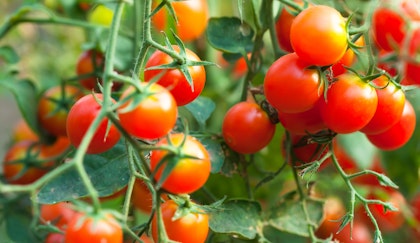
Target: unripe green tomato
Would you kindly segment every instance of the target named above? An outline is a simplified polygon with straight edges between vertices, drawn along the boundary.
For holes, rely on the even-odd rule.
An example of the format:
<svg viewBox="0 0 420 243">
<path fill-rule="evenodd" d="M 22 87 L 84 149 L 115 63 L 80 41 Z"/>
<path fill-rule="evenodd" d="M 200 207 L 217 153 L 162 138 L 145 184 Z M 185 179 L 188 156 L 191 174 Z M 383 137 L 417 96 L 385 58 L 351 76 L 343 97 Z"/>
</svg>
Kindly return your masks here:
<svg viewBox="0 0 420 243">
<path fill-rule="evenodd" d="M 113 10 L 103 5 L 99 5 L 93 9 L 89 14 L 88 16 L 88 20 L 91 24 L 92 23 L 105 26 L 110 26 L 112 22 L 114 12 L 113 11 Z"/>
</svg>

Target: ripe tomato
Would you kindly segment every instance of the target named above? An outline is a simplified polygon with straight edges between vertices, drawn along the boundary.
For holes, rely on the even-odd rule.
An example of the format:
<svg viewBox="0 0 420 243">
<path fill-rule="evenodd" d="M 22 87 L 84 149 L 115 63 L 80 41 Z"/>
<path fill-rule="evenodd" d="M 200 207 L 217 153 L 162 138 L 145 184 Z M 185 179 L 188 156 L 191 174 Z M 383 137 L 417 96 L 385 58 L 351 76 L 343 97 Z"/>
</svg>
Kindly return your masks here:
<svg viewBox="0 0 420 243">
<path fill-rule="evenodd" d="M 391 127 L 399 121 L 401 117 L 403 110 L 405 102 L 405 96 L 404 92 L 393 83 L 388 80 L 384 75 L 372 81 L 377 87 L 386 87 L 384 88 L 375 89 L 378 97 L 378 105 L 375 113 L 372 119 L 366 126 L 360 130 L 366 134 L 377 134 L 385 131 Z"/>
<path fill-rule="evenodd" d="M 366 135 L 370 142 L 380 149 L 385 150 L 395 150 L 405 145 L 409 140 L 414 132 L 416 124 L 416 115 L 414 109 L 411 104 L 407 99 L 406 99 L 402 115 L 398 122 L 391 127 L 385 131 L 378 134 L 370 135 Z"/>
<path fill-rule="evenodd" d="M 398 211 L 384 211 L 384 206 L 377 204 L 370 204 L 369 208 L 372 214 L 377 221 L 378 225 L 382 232 L 394 232 L 401 228 L 404 224 L 405 220 L 404 216 L 401 210 L 407 206 L 405 199 L 401 193 L 397 191 L 392 190 L 388 190 L 381 193 L 374 191 L 366 197 L 369 199 L 377 199 L 388 202 L 398 209 Z M 360 217 L 370 228 L 374 228 L 373 224 L 370 219 L 364 211 L 365 211 L 363 207 L 359 207 L 361 208 L 356 209 L 357 213 L 356 217 Z"/>
<path fill-rule="evenodd" d="M 132 202 L 134 207 L 146 213 L 150 213 L 152 209 L 153 199 L 153 195 L 152 194 L 146 185 L 142 180 L 137 179 L 135 182 L 132 193 Z"/>
<path fill-rule="evenodd" d="M 97 86 L 98 82 L 101 82 L 102 73 L 104 66 L 104 57 L 102 52 L 92 49 L 83 52 L 79 57 L 77 61 L 76 68 L 76 72 L 78 76 L 84 76 L 80 81 L 81 85 L 88 90 L 92 90 L 99 91 Z"/>
<path fill-rule="evenodd" d="M 346 67 L 351 67 L 355 61 L 355 55 L 354 51 L 350 48 L 348 48 L 345 53 L 339 61 L 331 66 L 331 69 L 333 76 L 337 76 L 342 74 L 346 72 Z M 360 38 L 356 40 L 354 44 L 361 48 L 365 45 L 363 36 L 360 37 Z"/>
<path fill-rule="evenodd" d="M 55 86 L 44 92 L 39 101 L 37 113 L 40 124 L 46 131 L 53 135 L 58 136 L 67 136 L 66 127 L 66 121 L 68 113 L 72 105 L 79 99 L 84 95 L 81 90 L 74 86 L 64 86 L 64 88 L 60 86 Z"/>
<path fill-rule="evenodd" d="M 48 172 L 49 167 L 53 165 L 53 161 L 42 161 L 46 160 L 46 156 L 40 145 L 31 141 L 22 141 L 13 145 L 6 153 L 2 163 L 3 169 L 3 175 L 6 181 L 11 184 L 15 184 L 22 185 L 29 184 L 35 181 L 41 177 Z"/>
<path fill-rule="evenodd" d="M 182 72 L 178 69 L 145 70 L 144 74 L 144 78 L 146 82 L 150 81 L 159 76 L 157 83 L 167 88 L 171 93 L 179 106 L 185 105 L 196 99 L 200 94 L 205 86 L 206 78 L 205 68 L 202 66 L 189 66 L 188 70 L 191 76 L 193 83 L 190 85 Z M 168 55 L 158 50 L 152 54 L 146 64 L 146 68 L 172 63 L 174 60 Z M 186 49 L 186 55 L 189 61 L 200 61 L 200 58 L 195 53 L 188 49 Z M 178 52 L 180 51 L 178 46 L 173 46 L 174 50 Z"/>
<path fill-rule="evenodd" d="M 37 134 L 31 129 L 24 119 L 20 118 L 13 128 L 12 135 L 12 141 L 16 143 L 24 140 L 28 140 L 33 141 L 35 142 L 39 140 L 39 138 Z"/>
<path fill-rule="evenodd" d="M 411 59 L 410 59 L 405 62 L 405 79 L 403 83 L 403 84 L 408 85 L 420 85 L 420 63 L 415 59 L 418 54 L 418 51 L 420 47 L 420 28 L 419 28 L 415 30 L 414 30 L 411 37 L 409 44 L 409 55 Z"/>
<path fill-rule="evenodd" d="M 318 238 L 325 239 L 331 236 L 336 234 L 340 226 L 340 219 L 347 213 L 342 202 L 339 198 L 334 197 L 330 197 L 325 200 L 324 208 L 324 212 L 323 219 L 320 225 L 316 231 L 315 234 Z"/>
<path fill-rule="evenodd" d="M 120 225 L 114 218 L 111 214 L 107 213 L 102 215 L 94 216 L 90 216 L 83 213 L 77 213 L 70 221 L 67 228 L 65 232 L 65 242 L 68 243 L 123 243 L 123 233 L 122 229 Z"/>
<path fill-rule="evenodd" d="M 122 127 L 130 134 L 141 139 L 156 139 L 166 135 L 174 126 L 176 122 L 178 111 L 176 102 L 171 94 L 164 88 L 158 84 L 152 84 L 148 90 L 151 94 L 145 98 L 143 94 L 135 93 L 137 92 L 133 86 L 125 90 L 121 96 L 121 100 L 131 96 L 130 100 L 118 108 L 118 114 Z M 138 101 L 142 94 L 144 98 L 140 103 L 132 103 Z M 128 106 L 131 110 L 127 111 Z"/>
<path fill-rule="evenodd" d="M 378 98 L 375 89 L 367 83 L 363 81 L 357 76 L 353 74 L 344 74 L 336 77 L 337 81 L 331 84 L 327 92 L 327 101 L 322 100 L 320 108 L 322 117 L 326 126 L 335 132 L 340 133 L 351 133 L 359 130 L 368 124 L 374 115 L 378 104 Z"/>
<path fill-rule="evenodd" d="M 283 56 L 276 60 L 269 68 L 265 77 L 264 84 L 264 93 L 269 103 L 280 112 L 289 113 L 297 113 L 306 111 L 312 108 L 324 92 L 322 82 L 316 70 L 312 69 L 307 69 L 310 65 L 297 56 L 294 52 Z"/>
<path fill-rule="evenodd" d="M 359 220 L 354 220 L 353 223 L 352 233 L 350 229 L 350 225 L 345 226 L 340 233 L 336 234 L 333 239 L 337 240 L 341 243 L 371 243 L 373 242 L 373 238 L 371 233 L 367 225 L 363 222 Z"/>
<path fill-rule="evenodd" d="M 293 166 L 300 166 L 320 159 L 325 156 L 328 151 L 328 146 L 323 149 L 322 144 L 318 144 L 309 140 L 311 138 L 308 136 L 294 134 L 290 133 L 291 145 L 291 152 L 290 156 L 288 163 Z M 286 136 L 284 136 L 282 140 L 282 146 L 283 156 L 286 157 L 286 148 L 287 150 L 286 141 Z M 332 161 L 329 158 L 321 164 L 320 169 L 324 168 Z"/>
<path fill-rule="evenodd" d="M 97 101 L 102 101 L 103 97 L 102 94 L 96 94 L 92 95 L 87 95 L 78 100 L 73 106 L 70 111 L 67 118 L 67 134 L 70 141 L 76 148 L 79 146 L 86 132 L 95 118 L 100 113 L 101 105 Z M 104 118 L 97 129 L 88 147 L 87 153 L 93 154 L 105 152 L 113 147 L 119 140 L 121 135 L 115 126 L 109 123 L 107 118 Z M 112 102 L 116 103 L 113 99 Z"/>
<path fill-rule="evenodd" d="M 410 203 L 410 207 L 412 211 L 414 218 L 418 222 L 420 222 L 420 194 L 417 193 L 412 199 Z M 416 224 L 412 229 L 413 234 L 416 239 L 420 239 L 420 229 Z"/>
<path fill-rule="evenodd" d="M 45 204 L 41 205 L 40 212 L 40 219 L 42 223 L 48 223 L 56 225 L 57 227 L 61 229 L 65 229 L 65 228 L 72 218 L 75 216 L 76 212 L 72 207 L 72 203 L 62 202 L 58 202 L 60 203 L 52 204 Z"/>
<path fill-rule="evenodd" d="M 171 3 L 176 15 L 178 23 L 175 26 L 175 30 L 177 34 L 183 42 L 188 42 L 196 39 L 201 36 L 204 32 L 207 26 L 207 21 L 209 17 L 207 1 L 205 0 L 190 0 L 186 1 L 174 2 Z M 169 18 L 171 18 L 166 8 L 159 10 L 152 18 L 152 21 L 156 28 L 161 31 L 165 31 L 168 27 Z M 156 0 L 154 5 L 157 6 Z"/>
<path fill-rule="evenodd" d="M 62 136 L 61 137 L 57 137 L 53 143 L 49 144 L 41 144 L 41 149 L 46 157 L 51 158 L 56 157 L 62 155 L 70 148 L 71 144 L 69 139 L 67 138 L 69 137 Z"/>
<path fill-rule="evenodd" d="M 322 66 L 332 65 L 340 60 L 345 53 L 348 45 L 347 40 L 346 20 L 345 20 L 338 11 L 331 7 L 322 5 L 317 5 L 315 6 L 310 6 L 297 15 L 291 26 L 290 35 L 290 40 L 293 48 L 297 55 L 307 62 L 313 65 Z"/>
<path fill-rule="evenodd" d="M 266 112 L 257 104 L 253 102 L 239 102 L 229 109 L 224 118 L 222 126 L 222 133 L 225 141 L 230 148 L 237 152 L 247 154 L 255 153 L 265 147 L 271 140 L 275 131 L 275 125 L 270 120 Z"/>
<path fill-rule="evenodd" d="M 111 26 L 113 18 L 113 14 L 114 14 L 113 10 L 105 6 L 106 5 L 99 4 L 93 9 L 91 11 L 88 15 L 88 21 L 95 24 L 102 25 L 107 27 Z"/>
<path fill-rule="evenodd" d="M 185 139 L 185 143 L 181 146 L 181 142 L 183 141 L 185 135 L 181 133 L 176 134 L 170 134 L 169 138 L 173 146 L 180 146 L 181 154 L 193 158 L 182 158 L 176 157 L 168 161 L 166 160 L 165 163 L 177 163 L 162 185 L 162 188 L 174 194 L 191 193 L 201 188 L 205 183 L 209 176 L 211 167 L 210 156 L 206 149 L 198 140 L 193 137 L 188 135 Z M 154 171 L 160 162 L 164 159 L 167 159 L 168 151 L 162 150 L 155 150 L 151 152 L 150 162 L 151 170 Z M 163 164 L 157 171 L 154 178 L 159 181 L 166 164 Z M 168 145 L 167 137 L 157 143 L 157 145 Z"/>
<path fill-rule="evenodd" d="M 290 113 L 278 112 L 278 116 L 281 123 L 285 129 L 294 134 L 298 134 L 303 135 L 307 134 L 308 132 L 313 134 L 318 132 L 326 128 L 321 116 L 319 107 L 321 99 L 310 109 L 306 111 L 298 113 Z"/>
<path fill-rule="evenodd" d="M 290 31 L 292 23 L 295 18 L 295 17 L 286 6 L 284 7 L 283 7 L 277 21 L 276 21 L 275 25 L 277 41 L 282 49 L 288 52 L 294 52 L 293 48 L 290 42 Z"/>
<path fill-rule="evenodd" d="M 204 243 L 207 237 L 209 229 L 209 218 L 207 214 L 198 212 L 191 212 L 176 219 L 174 219 L 176 211 L 180 208 L 173 200 L 167 200 L 160 207 L 162 219 L 165 227 L 165 230 L 169 239 L 177 242 L 188 243 Z M 160 242 L 158 236 L 158 222 L 156 214 L 155 215 L 152 222 L 152 235 L 155 242 Z"/>
<path fill-rule="evenodd" d="M 64 243 L 65 241 L 65 236 L 63 234 L 59 233 L 49 233 L 46 238 L 45 241 L 45 243 Z"/>
<path fill-rule="evenodd" d="M 375 9 L 372 18 L 372 26 L 373 36 L 378 46 L 383 49 L 387 51 L 395 50 L 397 47 L 401 45 L 405 37 L 405 34 L 407 30 L 406 24 L 402 15 L 397 11 L 396 12 L 394 8 L 390 8 L 386 6 L 382 6 Z"/>
</svg>

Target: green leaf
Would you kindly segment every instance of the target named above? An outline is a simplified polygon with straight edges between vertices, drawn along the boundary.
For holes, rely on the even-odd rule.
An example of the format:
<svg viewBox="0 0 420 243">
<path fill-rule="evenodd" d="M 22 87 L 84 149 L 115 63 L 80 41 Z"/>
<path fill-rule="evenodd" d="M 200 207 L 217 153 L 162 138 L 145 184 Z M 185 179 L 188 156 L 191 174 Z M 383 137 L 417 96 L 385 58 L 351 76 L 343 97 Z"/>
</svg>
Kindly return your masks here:
<svg viewBox="0 0 420 243">
<path fill-rule="evenodd" d="M 35 237 L 30 229 L 31 219 L 30 215 L 25 214 L 21 212 L 15 211 L 11 212 L 5 211 L 5 213 L 4 218 L 6 227 L 7 235 L 10 238 L 11 242 L 37 242 Z M 6 239 L 2 238 L 5 236 L 1 236 L 2 240 L 6 240 L 7 238 Z"/>
<path fill-rule="evenodd" d="M 222 17 L 218 18 L 210 18 L 206 31 L 208 41 L 210 45 L 219 50 L 224 52 L 233 53 L 240 53 L 245 54 L 249 52 L 253 49 L 253 40 L 254 32 L 250 25 L 242 21 L 238 18 L 234 17 Z"/>
<path fill-rule="evenodd" d="M 223 166 L 223 165 L 225 158 L 224 151 L 219 141 L 212 137 L 207 137 L 201 138 L 203 137 L 197 137 L 204 146 L 209 153 L 210 154 L 211 166 L 211 173 L 219 173 Z"/>
<path fill-rule="evenodd" d="M 10 64 L 14 64 L 18 62 L 19 61 L 19 57 L 15 50 L 11 47 L 11 46 L 8 45 L 0 47 L 0 58 L 1 58 L 6 62 Z"/>
<path fill-rule="evenodd" d="M 217 233 L 235 234 L 248 239 L 253 239 L 257 236 L 258 230 L 257 228 L 259 224 L 261 208 L 257 202 L 244 200 L 231 200 L 222 205 L 222 209 L 212 212 L 211 215 L 209 225 L 212 230 Z"/>
<path fill-rule="evenodd" d="M 206 97 L 199 96 L 198 98 L 197 98 L 192 102 L 184 106 L 186 107 L 188 111 L 190 111 L 193 116 L 197 122 L 198 122 L 201 127 L 204 127 L 207 120 L 213 112 L 214 111 L 216 106 L 214 102 L 210 99 Z"/>
<path fill-rule="evenodd" d="M 11 75 L 2 75 L 0 78 L 0 86 L 5 88 L 13 94 L 22 116 L 33 131 L 38 131 L 37 112 L 37 90 L 35 84 L 29 80 L 17 80 L 15 76 Z"/>
<path fill-rule="evenodd" d="M 88 174 L 90 179 L 100 196 L 108 196 L 121 189 L 127 184 L 130 176 L 128 165 L 127 156 L 124 143 L 120 142 L 110 150 L 102 154 L 86 155 L 84 161 L 84 166 Z M 39 203 L 46 204 L 50 204 L 62 201 L 67 201 L 82 197 L 89 195 L 88 194 L 83 182 L 76 169 L 72 169 L 60 175 L 42 187 L 39 192 L 36 199 Z"/>
<path fill-rule="evenodd" d="M 308 225 L 313 224 L 311 225 L 317 226 L 319 225 L 323 215 L 323 207 L 324 203 L 320 201 L 312 200 L 306 200 L 304 201 L 286 201 L 278 206 L 280 207 L 272 209 L 271 213 L 268 216 L 267 220 L 269 225 L 279 230 L 298 235 L 305 237 L 309 237 Z M 304 205 L 306 208 L 306 212 L 308 212 L 308 218 L 305 214 Z M 310 222 L 306 219 L 309 218 Z"/>
<path fill-rule="evenodd" d="M 363 133 L 359 132 L 349 134 L 337 136 L 339 143 L 343 148 L 347 155 L 349 155 L 355 162 L 359 169 L 367 169 L 371 168 L 374 161 L 375 156 L 378 151 L 376 147 L 372 145 Z"/>
</svg>

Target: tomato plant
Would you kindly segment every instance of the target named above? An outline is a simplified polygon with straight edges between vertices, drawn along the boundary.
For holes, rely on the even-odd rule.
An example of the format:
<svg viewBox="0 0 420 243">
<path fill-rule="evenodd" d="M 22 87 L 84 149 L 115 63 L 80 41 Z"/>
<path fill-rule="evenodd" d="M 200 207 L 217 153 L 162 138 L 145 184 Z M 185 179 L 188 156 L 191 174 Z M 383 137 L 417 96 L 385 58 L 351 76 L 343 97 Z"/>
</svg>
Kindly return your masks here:
<svg viewBox="0 0 420 243">
<path fill-rule="evenodd" d="M 224 118 L 222 126 L 222 134 L 227 145 L 235 151 L 246 154 L 254 153 L 265 147 L 271 140 L 275 131 L 275 125 L 270 120 L 267 114 L 258 104 L 251 102 L 240 102 L 231 107 Z"/>
<path fill-rule="evenodd" d="M 72 207 L 71 203 L 63 202 L 58 202 L 60 203 L 52 204 L 45 204 L 41 205 L 40 212 L 40 221 L 43 223 L 48 223 L 53 224 L 62 229 L 65 229 L 70 221 L 74 216 L 76 212 Z"/>
<path fill-rule="evenodd" d="M 102 94 L 95 94 L 93 95 L 87 95 L 78 100 L 72 107 L 69 112 L 66 125 L 67 131 L 71 144 L 78 148 L 85 134 L 100 112 L 101 106 L 100 102 L 102 101 Z M 109 124 L 107 118 L 103 118 L 100 122 L 100 127 L 96 130 L 92 139 L 87 149 L 87 153 L 101 153 L 106 151 L 113 147 L 120 139 L 120 134 L 113 124 Z"/>
</svg>

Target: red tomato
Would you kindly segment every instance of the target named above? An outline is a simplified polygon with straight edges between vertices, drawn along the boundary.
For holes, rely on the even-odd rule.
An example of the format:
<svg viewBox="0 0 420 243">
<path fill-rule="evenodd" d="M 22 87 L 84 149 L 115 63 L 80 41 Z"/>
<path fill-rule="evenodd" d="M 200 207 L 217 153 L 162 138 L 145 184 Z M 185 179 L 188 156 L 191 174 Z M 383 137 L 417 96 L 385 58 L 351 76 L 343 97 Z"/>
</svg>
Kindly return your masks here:
<svg viewBox="0 0 420 243">
<path fill-rule="evenodd" d="M 207 237 L 209 229 L 209 218 L 207 214 L 203 213 L 191 212 L 176 219 L 172 219 L 176 216 L 175 214 L 180 207 L 172 200 L 168 200 L 163 203 L 160 208 L 163 222 L 165 227 L 165 230 L 169 239 L 177 242 L 188 243 L 204 243 Z M 155 242 L 160 242 L 158 236 L 158 232 L 157 217 L 155 213 L 152 223 L 152 235 Z"/>
<path fill-rule="evenodd" d="M 292 23 L 295 18 L 295 16 L 291 13 L 289 8 L 285 6 L 286 7 L 283 7 L 277 21 L 275 25 L 277 40 L 281 48 L 288 52 L 294 52 L 293 48 L 290 42 L 290 31 Z"/>
<path fill-rule="evenodd" d="M 153 197 L 152 193 L 150 191 L 146 185 L 142 180 L 137 179 L 135 182 L 132 193 L 132 202 L 134 207 L 146 213 L 150 213 L 152 211 Z"/>
<path fill-rule="evenodd" d="M 90 216 L 83 213 L 77 213 L 70 221 L 67 228 L 65 232 L 65 242 L 68 243 L 123 243 L 123 233 L 122 229 L 120 225 L 114 218 L 111 214 L 107 213 L 103 215 L 94 216 Z"/>
<path fill-rule="evenodd" d="M 306 135 L 308 133 L 314 134 L 326 128 L 321 116 L 319 108 L 321 99 L 310 109 L 306 111 L 298 113 L 286 113 L 278 111 L 278 116 L 281 123 L 285 129 L 294 134 Z"/>
<path fill-rule="evenodd" d="M 97 94 L 91 95 L 91 94 L 83 97 L 74 104 L 69 113 L 67 119 L 67 133 L 71 143 L 77 148 L 80 144 L 86 132 L 95 118 L 100 113 L 101 105 L 97 101 L 102 101 L 103 97 L 102 94 Z M 107 118 L 104 118 L 101 122 L 92 139 L 87 149 L 87 153 L 93 154 L 105 152 L 113 147 L 119 140 L 121 135 L 115 126 L 109 123 Z M 116 103 L 113 99 L 112 102 Z"/>
<path fill-rule="evenodd" d="M 342 202 L 339 198 L 330 197 L 325 200 L 324 209 L 324 213 L 323 218 L 320 225 L 316 231 L 315 234 L 318 238 L 325 239 L 331 236 L 336 234 L 339 228 L 340 224 L 340 219 L 347 213 Z"/>
<path fill-rule="evenodd" d="M 416 239 L 420 239 L 420 229 L 418 226 L 418 225 L 420 221 L 420 194 L 416 194 L 413 198 L 410 203 L 410 205 L 414 218 L 417 222 L 417 223 L 412 229 L 412 231 Z"/>
<path fill-rule="evenodd" d="M 366 135 L 370 142 L 380 149 L 385 150 L 395 150 L 405 145 L 409 140 L 414 132 L 416 124 L 416 115 L 414 110 L 410 102 L 406 99 L 402 115 L 400 120 L 390 128 L 383 132 L 378 134 L 372 135 Z"/>
<path fill-rule="evenodd" d="M 377 87 L 386 87 L 384 88 L 375 89 L 378 97 L 378 105 L 375 113 L 372 119 L 366 126 L 360 130 L 366 134 L 378 134 L 387 130 L 399 121 L 401 117 L 404 108 L 405 100 L 405 95 L 402 89 L 398 88 L 395 84 L 389 81 L 384 75 L 372 81 Z"/>
<path fill-rule="evenodd" d="M 63 234 L 59 233 L 49 233 L 46 238 L 45 241 L 45 243 L 64 243 L 65 241 L 65 236 Z"/>
<path fill-rule="evenodd" d="M 331 66 L 331 69 L 333 76 L 337 76 L 342 74 L 346 72 L 347 71 L 346 67 L 351 67 L 355 61 L 355 55 L 354 51 L 350 48 L 348 48 L 342 58 L 336 63 Z M 365 45 L 363 36 L 360 37 L 360 38 L 356 40 L 354 44 L 361 48 Z"/>
<path fill-rule="evenodd" d="M 196 39 L 200 37 L 204 32 L 207 26 L 207 21 L 209 17 L 208 5 L 206 0 L 187 0 L 189 1 L 171 2 L 171 3 L 176 15 L 178 23 L 174 25 L 177 34 L 182 41 L 188 42 Z M 159 10 L 152 18 L 152 21 L 158 30 L 163 31 L 168 28 L 168 18 L 171 18 L 166 8 Z"/>
<path fill-rule="evenodd" d="M 290 134 L 291 143 L 291 157 L 288 162 L 291 165 L 300 166 L 320 159 L 325 156 L 328 151 L 328 145 L 324 148 L 322 144 L 315 143 L 310 141 L 310 136 L 305 136 L 294 134 Z M 286 148 L 287 150 L 286 142 L 286 138 L 284 135 L 282 142 L 283 142 L 282 147 L 283 155 L 286 156 Z M 320 169 L 324 168 L 332 161 L 329 158 L 321 164 Z"/>
<path fill-rule="evenodd" d="M 201 93 L 205 85 L 206 79 L 206 75 L 204 66 L 189 66 L 188 70 L 191 76 L 193 83 L 190 85 L 182 72 L 178 69 L 170 69 L 146 70 L 144 73 L 145 82 L 151 81 L 155 78 L 159 77 L 157 83 L 167 88 L 174 97 L 179 107 L 180 106 L 185 105 L 196 99 Z M 152 54 L 146 64 L 146 68 L 172 63 L 174 61 L 172 57 L 158 50 Z M 195 53 L 188 49 L 186 49 L 186 55 L 189 61 L 200 61 L 200 58 Z M 172 46 L 179 54 L 179 46 Z"/>
<path fill-rule="evenodd" d="M 13 142 L 17 143 L 18 142 L 25 140 L 26 140 L 35 141 L 33 142 L 39 141 L 39 137 L 38 136 L 29 126 L 24 119 L 21 118 L 15 125 L 13 128 L 12 135 Z"/>
<path fill-rule="evenodd" d="M 294 50 L 300 58 L 313 65 L 322 66 L 332 65 L 340 60 L 345 53 L 348 45 L 347 38 L 346 22 L 345 20 L 338 11 L 331 7 L 323 5 L 317 5 L 315 6 L 311 6 L 299 13 L 296 17 L 291 26 L 290 35 L 290 40 Z"/>
<path fill-rule="evenodd" d="M 135 87 L 130 87 L 124 91 L 120 99 L 123 100 L 131 96 L 130 100 L 118 108 L 118 114 L 122 127 L 131 135 L 141 139 L 156 139 L 165 136 L 175 126 L 177 118 L 178 111 L 176 102 L 171 94 L 163 87 L 157 84 L 152 84 L 147 91 L 151 93 L 137 104 L 132 102 L 138 102 L 139 97 L 144 94 L 136 93 Z M 126 110 L 128 106 L 132 110 Z"/>
<path fill-rule="evenodd" d="M 45 152 L 42 150 L 40 145 L 31 141 L 22 141 L 15 144 L 7 151 L 3 160 L 3 175 L 6 181 L 11 184 L 23 185 L 32 183 L 41 177 L 48 172 L 49 168 L 53 165 L 53 161 L 43 162 L 46 158 Z"/>
<path fill-rule="evenodd" d="M 417 60 L 416 62 L 415 59 L 418 54 L 418 52 L 420 48 L 420 28 L 419 28 L 414 31 L 413 31 L 409 44 L 409 53 L 411 60 L 407 60 L 405 63 L 405 79 L 403 83 L 403 84 L 408 85 L 420 85 L 420 64 Z"/>
<path fill-rule="evenodd" d="M 51 158 L 56 157 L 62 155 L 69 149 L 71 145 L 70 141 L 67 137 L 63 136 L 61 137 L 57 137 L 53 143 L 51 144 L 41 144 L 41 148 L 46 157 Z"/>
<path fill-rule="evenodd" d="M 378 46 L 383 49 L 387 51 L 396 50 L 402 43 L 405 37 L 405 33 L 407 32 L 407 27 L 403 17 L 394 7 L 382 6 L 375 9 L 372 18 L 372 29 L 374 38 Z"/>
<path fill-rule="evenodd" d="M 229 109 L 224 118 L 222 126 L 222 133 L 225 141 L 230 148 L 237 152 L 247 154 L 255 153 L 265 147 L 271 140 L 275 131 L 275 124 L 273 124 L 265 111 L 257 104 L 253 102 L 239 102 Z"/>
<path fill-rule="evenodd" d="M 334 237 L 335 240 L 337 240 L 341 243 L 371 243 L 373 242 L 373 238 L 371 233 L 367 225 L 363 222 L 358 220 L 353 220 L 353 226 L 352 231 L 351 233 L 350 226 L 350 225 L 345 226 L 340 233 L 336 234 Z"/>
<path fill-rule="evenodd" d="M 104 54 L 96 50 L 92 49 L 93 50 L 88 50 L 82 53 L 77 61 L 76 70 L 77 75 L 82 76 L 89 76 L 84 78 L 80 79 L 80 82 L 82 86 L 89 90 L 93 90 L 98 91 L 97 84 L 101 81 L 104 64 Z"/>
<path fill-rule="evenodd" d="M 311 66 L 298 57 L 294 52 L 283 56 L 276 60 L 269 68 L 265 77 L 264 84 L 264 92 L 269 103 L 280 112 L 289 113 L 297 113 L 306 111 L 312 108 L 324 92 L 322 82 L 316 70 L 307 68 Z"/>
<path fill-rule="evenodd" d="M 58 202 L 60 203 L 52 204 L 45 204 L 41 205 L 40 212 L 40 219 L 42 223 L 48 223 L 56 225 L 57 227 L 61 229 L 65 229 L 72 218 L 75 216 L 76 212 L 72 207 L 72 203 L 62 202 Z"/>
<path fill-rule="evenodd" d="M 337 81 L 331 84 L 327 92 L 327 101 L 323 100 L 320 108 L 322 117 L 326 126 L 335 132 L 340 133 L 351 133 L 359 130 L 368 124 L 374 115 L 378 104 L 378 98 L 375 89 L 367 83 L 363 81 L 357 76 L 353 74 L 344 74 L 336 77 Z"/>
<path fill-rule="evenodd" d="M 37 114 L 40 124 L 43 128 L 51 134 L 57 136 L 67 136 L 66 127 L 66 121 L 68 113 L 72 105 L 79 99 L 84 95 L 81 90 L 76 87 L 72 86 L 65 86 L 64 88 L 60 86 L 55 86 L 45 91 L 39 101 Z"/>
<path fill-rule="evenodd" d="M 162 188 L 174 194 L 191 193 L 201 188 L 205 183 L 209 176 L 211 167 L 210 156 L 206 149 L 198 140 L 191 136 L 187 136 L 185 139 L 185 143 L 181 146 L 181 142 L 183 141 L 185 135 L 180 133 L 176 134 L 170 134 L 170 141 L 173 146 L 180 146 L 181 153 L 186 156 L 191 156 L 194 158 L 182 158 L 176 157 L 172 160 L 164 162 L 167 163 L 177 163 L 162 185 Z M 150 162 L 151 170 L 154 171 L 160 162 L 168 156 L 168 151 L 162 150 L 155 150 L 151 152 Z M 166 164 L 163 164 L 157 171 L 154 178 L 159 181 Z M 157 143 L 157 145 L 168 145 L 167 137 Z"/>
</svg>

